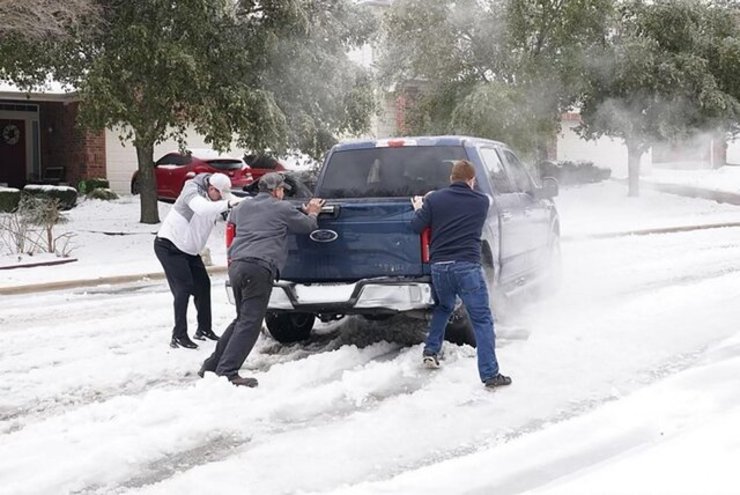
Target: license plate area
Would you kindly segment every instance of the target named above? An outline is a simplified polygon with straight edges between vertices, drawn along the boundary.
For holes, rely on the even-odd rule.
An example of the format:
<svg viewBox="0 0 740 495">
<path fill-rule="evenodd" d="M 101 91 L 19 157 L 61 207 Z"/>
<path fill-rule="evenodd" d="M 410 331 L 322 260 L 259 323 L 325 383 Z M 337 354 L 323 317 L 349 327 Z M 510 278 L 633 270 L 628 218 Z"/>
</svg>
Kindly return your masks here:
<svg viewBox="0 0 740 495">
<path fill-rule="evenodd" d="M 294 288 L 296 298 L 299 303 L 307 304 L 337 302 L 347 302 L 351 297 L 355 288 L 354 284 L 349 285 L 345 284 L 302 285 L 298 284 Z"/>
</svg>

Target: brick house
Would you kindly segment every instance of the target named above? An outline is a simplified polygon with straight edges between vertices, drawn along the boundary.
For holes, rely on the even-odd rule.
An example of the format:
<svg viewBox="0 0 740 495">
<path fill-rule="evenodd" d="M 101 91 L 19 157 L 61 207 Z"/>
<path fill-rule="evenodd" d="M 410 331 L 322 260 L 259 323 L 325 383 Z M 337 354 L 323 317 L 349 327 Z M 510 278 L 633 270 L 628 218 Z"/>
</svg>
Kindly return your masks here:
<svg viewBox="0 0 740 495">
<path fill-rule="evenodd" d="M 106 177 L 105 152 L 105 131 L 96 132 L 82 131 L 74 125 L 78 107 L 75 94 L 59 88 L 37 93 L 25 93 L 12 86 L 0 85 L 0 182 L 12 187 L 22 187 L 27 184 L 46 180 L 76 184 L 82 178 Z"/>
<path fill-rule="evenodd" d="M 122 143 L 120 136 L 124 133 L 118 128 L 95 131 L 85 131 L 76 126 L 78 100 L 75 92 L 65 90 L 57 85 L 37 92 L 26 93 L 14 86 L 0 83 L 0 184 L 18 188 L 34 183 L 64 183 L 74 186 L 82 179 L 93 178 L 108 178 L 112 190 L 120 194 L 129 193 L 131 179 L 137 167 L 136 151 L 131 142 Z M 155 146 L 154 152 L 155 158 L 178 148 L 177 141 L 169 140 Z M 205 148 L 209 147 L 202 136 L 190 130 L 187 139 L 188 146 L 194 148 Z M 242 156 L 243 150 L 234 149 L 235 156 Z"/>
</svg>

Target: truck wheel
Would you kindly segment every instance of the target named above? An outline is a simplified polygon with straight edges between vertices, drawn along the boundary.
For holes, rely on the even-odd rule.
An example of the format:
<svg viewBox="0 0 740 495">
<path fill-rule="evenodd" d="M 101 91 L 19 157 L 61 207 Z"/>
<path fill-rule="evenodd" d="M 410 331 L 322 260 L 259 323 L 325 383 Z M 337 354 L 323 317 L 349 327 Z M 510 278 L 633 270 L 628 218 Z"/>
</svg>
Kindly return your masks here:
<svg viewBox="0 0 740 495">
<path fill-rule="evenodd" d="M 265 317 L 265 322 L 268 329 L 273 338 L 279 342 L 284 343 L 290 343 L 304 340 L 309 337 L 315 321 L 315 316 L 310 313 L 278 313 L 268 312 Z"/>
<path fill-rule="evenodd" d="M 449 320 L 445 332 L 445 340 L 458 345 L 462 345 L 466 344 L 475 347 L 476 343 L 474 331 L 467 312 L 462 305 L 454 311 Z"/>
<path fill-rule="evenodd" d="M 131 182 L 131 194 L 134 195 L 138 195 L 140 192 L 140 187 L 138 179 L 138 177 L 134 177 Z"/>
</svg>

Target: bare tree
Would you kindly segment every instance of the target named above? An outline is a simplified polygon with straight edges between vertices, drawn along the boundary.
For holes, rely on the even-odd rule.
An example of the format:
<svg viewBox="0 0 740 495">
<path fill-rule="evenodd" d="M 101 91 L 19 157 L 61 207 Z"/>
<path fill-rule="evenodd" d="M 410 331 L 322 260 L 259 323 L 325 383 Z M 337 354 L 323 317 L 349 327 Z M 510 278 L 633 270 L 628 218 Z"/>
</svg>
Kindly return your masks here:
<svg viewBox="0 0 740 495">
<path fill-rule="evenodd" d="M 15 34 L 34 39 L 39 39 L 51 36 L 64 36 L 67 32 L 65 28 L 78 24 L 92 16 L 97 16 L 99 8 L 94 0 L 0 0 L 0 37 Z"/>
</svg>

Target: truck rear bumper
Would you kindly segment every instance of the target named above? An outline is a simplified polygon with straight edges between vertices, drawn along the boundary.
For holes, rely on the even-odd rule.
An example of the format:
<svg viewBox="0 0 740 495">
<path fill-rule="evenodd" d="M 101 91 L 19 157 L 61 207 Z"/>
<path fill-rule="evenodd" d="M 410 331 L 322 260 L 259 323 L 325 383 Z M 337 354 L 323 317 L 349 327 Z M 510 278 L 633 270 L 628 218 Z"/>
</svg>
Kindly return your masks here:
<svg viewBox="0 0 740 495">
<path fill-rule="evenodd" d="M 279 312 L 283 311 L 292 312 L 359 314 L 378 312 L 403 312 L 430 308 L 434 304 L 431 285 L 428 277 L 413 279 L 384 278 L 366 279 L 354 283 L 332 284 L 302 284 L 284 281 L 275 282 L 268 306 L 269 311 Z M 228 280 L 226 286 L 229 302 L 234 303 L 234 297 Z"/>
</svg>

